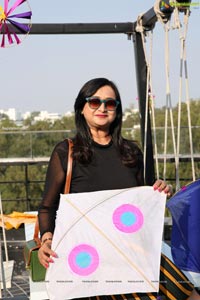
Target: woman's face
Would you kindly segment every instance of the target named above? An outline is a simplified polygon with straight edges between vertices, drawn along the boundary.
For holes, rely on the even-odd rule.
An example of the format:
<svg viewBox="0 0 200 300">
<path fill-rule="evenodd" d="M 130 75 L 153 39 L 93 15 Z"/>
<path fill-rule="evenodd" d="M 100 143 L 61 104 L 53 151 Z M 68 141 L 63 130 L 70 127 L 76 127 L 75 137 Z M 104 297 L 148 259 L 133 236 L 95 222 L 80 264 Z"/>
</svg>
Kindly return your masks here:
<svg viewBox="0 0 200 300">
<path fill-rule="evenodd" d="M 100 130 L 109 131 L 109 130 L 111 123 L 115 120 L 116 114 L 116 110 L 108 110 L 111 108 L 107 108 L 105 103 L 101 103 L 101 104 L 98 108 L 94 109 L 89 103 L 90 102 L 86 102 L 84 107 L 83 108 L 82 112 L 88 125 L 91 129 L 98 129 Z M 104 86 L 99 89 L 96 92 L 92 97 L 97 97 L 102 100 L 106 100 L 110 99 L 117 100 L 116 97 L 114 90 L 109 86 Z"/>
</svg>

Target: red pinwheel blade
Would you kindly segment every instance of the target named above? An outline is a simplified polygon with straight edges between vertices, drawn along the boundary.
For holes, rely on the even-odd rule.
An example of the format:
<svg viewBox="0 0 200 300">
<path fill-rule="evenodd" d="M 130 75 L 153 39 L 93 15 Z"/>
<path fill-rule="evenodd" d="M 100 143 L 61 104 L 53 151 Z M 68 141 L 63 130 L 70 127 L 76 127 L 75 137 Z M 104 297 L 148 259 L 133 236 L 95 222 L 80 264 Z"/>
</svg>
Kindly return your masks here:
<svg viewBox="0 0 200 300">
<path fill-rule="evenodd" d="M 13 40 L 10 32 L 8 30 L 7 35 L 8 41 L 10 45 L 13 44 Z"/>
<path fill-rule="evenodd" d="M 6 34 L 9 45 L 13 44 L 13 40 L 10 31 L 9 33 L 9 29 L 6 23 L 5 22 L 4 27 L 5 31 L 4 29 L 4 34 Z M 4 47 L 5 45 L 5 36 L 2 40 L 2 45 L 0 46 Z"/>
<path fill-rule="evenodd" d="M 13 35 L 17 44 L 21 43 L 21 40 L 18 38 L 17 34 L 11 29 L 9 32 L 8 26 L 5 24 L 6 32 L 7 34 L 10 35 L 11 38 L 10 40 L 8 39 L 9 40 L 9 44 L 12 44 L 10 43 L 11 40 L 12 39 L 12 42 L 13 42 L 13 39 L 12 39 L 11 35 Z"/>
<path fill-rule="evenodd" d="M 7 13 L 7 16 L 19 6 L 25 2 L 27 0 L 17 0 Z"/>
<path fill-rule="evenodd" d="M 7 14 L 8 6 L 8 0 L 4 0 L 4 10 L 5 14 Z"/>
<path fill-rule="evenodd" d="M 1 43 L 1 47 L 4 48 L 5 46 L 5 34 L 3 32 L 2 42 Z"/>
<path fill-rule="evenodd" d="M 18 44 L 22 43 L 21 42 L 21 41 L 18 37 L 16 33 L 13 33 L 14 36 L 17 43 Z"/>
</svg>

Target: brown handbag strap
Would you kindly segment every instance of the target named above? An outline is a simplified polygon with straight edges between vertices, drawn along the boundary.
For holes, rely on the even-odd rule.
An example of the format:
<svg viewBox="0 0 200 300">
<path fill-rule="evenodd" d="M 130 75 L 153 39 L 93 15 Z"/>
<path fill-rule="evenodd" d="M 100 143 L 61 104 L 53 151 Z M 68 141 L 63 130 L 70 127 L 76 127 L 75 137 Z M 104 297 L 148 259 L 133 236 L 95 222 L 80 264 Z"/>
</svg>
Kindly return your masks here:
<svg viewBox="0 0 200 300">
<path fill-rule="evenodd" d="M 68 143 L 68 161 L 67 166 L 66 179 L 65 183 L 64 194 L 68 194 L 70 190 L 71 179 L 72 175 L 72 165 L 73 161 L 72 156 L 72 151 L 73 143 L 71 139 L 67 139 Z M 39 237 L 39 225 L 38 216 L 37 216 L 35 224 L 34 234 L 33 239 L 39 244 L 41 243 Z"/>
<path fill-rule="evenodd" d="M 72 151 L 73 143 L 71 139 L 68 139 L 68 147 L 69 145 L 68 152 L 68 163 L 67 167 L 66 180 L 65 185 L 64 194 L 68 194 L 70 190 L 71 179 L 72 175 L 72 165 L 73 161 L 72 156 Z"/>
<path fill-rule="evenodd" d="M 34 233 L 33 239 L 35 240 L 38 245 L 41 243 L 39 237 L 39 225 L 38 216 L 37 216 L 35 224 Z"/>
</svg>

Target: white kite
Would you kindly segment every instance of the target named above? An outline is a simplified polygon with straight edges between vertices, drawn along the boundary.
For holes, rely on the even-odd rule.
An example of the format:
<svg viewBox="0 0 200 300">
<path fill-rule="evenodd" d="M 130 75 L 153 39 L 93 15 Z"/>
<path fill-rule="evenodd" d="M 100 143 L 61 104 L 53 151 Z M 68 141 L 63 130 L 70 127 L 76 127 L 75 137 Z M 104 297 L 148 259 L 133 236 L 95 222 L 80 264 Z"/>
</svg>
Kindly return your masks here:
<svg viewBox="0 0 200 300">
<path fill-rule="evenodd" d="M 46 274 L 47 290 L 50 300 L 60 300 L 94 296 L 100 295 L 123 294 L 137 292 L 157 292 L 159 288 L 159 278 L 161 247 L 164 222 L 164 215 L 166 199 L 166 194 L 154 191 L 152 187 L 136 187 L 136 188 L 61 195 L 59 210 L 57 214 L 56 225 L 52 245 L 52 249 L 59 255 L 49 267 Z"/>
</svg>

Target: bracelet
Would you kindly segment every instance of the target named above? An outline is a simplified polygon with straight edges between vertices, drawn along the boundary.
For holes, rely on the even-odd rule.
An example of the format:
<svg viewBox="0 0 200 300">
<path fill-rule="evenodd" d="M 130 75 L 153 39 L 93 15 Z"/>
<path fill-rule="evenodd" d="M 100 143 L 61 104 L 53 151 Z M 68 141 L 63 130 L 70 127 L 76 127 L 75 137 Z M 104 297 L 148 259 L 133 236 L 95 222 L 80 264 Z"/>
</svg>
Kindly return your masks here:
<svg viewBox="0 0 200 300">
<path fill-rule="evenodd" d="M 41 242 L 42 244 L 42 245 L 47 241 L 49 240 L 52 241 L 52 238 L 46 238 Z"/>
</svg>

